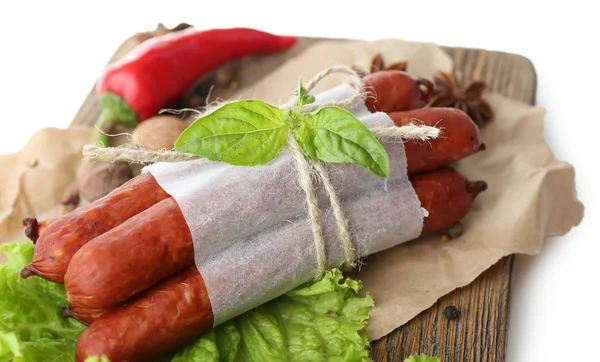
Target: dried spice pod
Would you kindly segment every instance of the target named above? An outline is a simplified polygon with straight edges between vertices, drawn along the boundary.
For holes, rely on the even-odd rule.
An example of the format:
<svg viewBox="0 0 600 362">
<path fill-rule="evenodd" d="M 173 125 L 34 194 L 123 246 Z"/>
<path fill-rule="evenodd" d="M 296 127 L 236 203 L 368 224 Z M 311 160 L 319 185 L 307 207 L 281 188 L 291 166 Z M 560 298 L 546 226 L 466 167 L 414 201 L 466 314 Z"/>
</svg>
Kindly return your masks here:
<svg viewBox="0 0 600 362">
<path fill-rule="evenodd" d="M 486 84 L 480 81 L 476 81 L 465 87 L 459 79 L 460 77 L 455 74 L 451 74 L 444 72 L 439 72 L 439 76 L 434 77 L 434 94 L 429 104 L 432 107 L 450 107 L 459 109 L 468 114 L 479 127 L 483 126 L 488 122 L 492 120 L 494 116 L 493 110 L 489 103 L 482 97 L 483 93 L 486 88 Z"/>
<path fill-rule="evenodd" d="M 406 61 L 400 61 L 392 64 L 386 67 L 381 53 L 377 53 L 372 59 L 370 67 L 369 72 L 365 70 L 358 66 L 352 66 L 353 70 L 355 70 L 360 77 L 364 77 L 369 74 L 372 74 L 377 72 L 391 70 L 406 71 L 408 64 Z"/>
</svg>

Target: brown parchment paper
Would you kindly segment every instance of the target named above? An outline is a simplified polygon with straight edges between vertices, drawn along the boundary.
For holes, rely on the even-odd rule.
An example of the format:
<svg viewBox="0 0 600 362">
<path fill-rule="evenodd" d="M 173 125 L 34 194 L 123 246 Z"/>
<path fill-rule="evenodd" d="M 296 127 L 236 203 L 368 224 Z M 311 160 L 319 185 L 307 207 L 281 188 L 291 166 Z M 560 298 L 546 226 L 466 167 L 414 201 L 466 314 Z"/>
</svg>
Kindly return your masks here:
<svg viewBox="0 0 600 362">
<path fill-rule="evenodd" d="M 487 149 L 453 165 L 469 179 L 488 181 L 489 189 L 480 195 L 464 221 L 465 233 L 459 238 L 447 243 L 441 242 L 438 237 L 421 238 L 369 257 L 360 271 L 354 275 L 364 282 L 365 290 L 373 295 L 375 304 L 367 330 L 368 337 L 372 340 L 386 335 L 435 303 L 438 299 L 456 288 L 465 286 L 504 256 L 516 253 L 534 254 L 539 252 L 545 237 L 565 234 L 583 218 L 583 205 L 575 200 L 574 169 L 570 164 L 557 160 L 541 137 L 545 110 L 495 94 L 486 97 L 496 112 L 496 118 L 481 130 Z M 374 54 L 380 52 L 388 63 L 407 59 L 409 65 L 408 72 L 416 76 L 430 77 L 438 70 L 452 70 L 452 60 L 436 45 L 389 40 L 372 42 L 352 41 L 327 41 L 319 43 L 287 62 L 257 84 L 236 94 L 236 98 L 259 98 L 269 102 L 280 103 L 287 101 L 299 76 L 307 80 L 323 69 L 336 64 L 358 65 L 367 69 Z M 337 85 L 340 81 L 326 78 L 316 89 L 315 93 Z"/>
<path fill-rule="evenodd" d="M 24 147 L 14 154 L 0 156 L 0 224 L 0 243 L 15 241 L 28 241 L 23 232 L 22 221 L 23 217 L 35 217 L 41 220 L 58 217 L 72 209 L 60 203 L 76 190 L 76 174 L 81 158 L 81 152 L 83 145 L 90 142 L 92 138 L 92 127 L 73 127 L 66 130 L 54 128 L 45 128 L 35 133 Z"/>
</svg>

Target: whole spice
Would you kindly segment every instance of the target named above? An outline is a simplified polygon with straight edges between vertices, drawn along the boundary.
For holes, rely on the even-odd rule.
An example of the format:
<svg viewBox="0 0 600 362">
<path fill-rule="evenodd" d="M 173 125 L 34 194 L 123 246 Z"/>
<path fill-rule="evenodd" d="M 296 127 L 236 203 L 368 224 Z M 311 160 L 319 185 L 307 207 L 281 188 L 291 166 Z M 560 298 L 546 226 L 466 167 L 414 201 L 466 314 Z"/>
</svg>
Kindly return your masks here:
<svg viewBox="0 0 600 362">
<path fill-rule="evenodd" d="M 371 67 L 370 70 L 372 74 L 379 71 L 392 70 L 406 71 L 408 63 L 406 61 L 402 61 L 394 63 L 386 67 L 382 56 L 380 53 L 376 54 L 371 63 Z"/>
<path fill-rule="evenodd" d="M 465 87 L 461 83 L 456 76 L 445 72 L 439 72 L 440 76 L 434 77 L 434 94 L 429 105 L 432 107 L 451 107 L 459 109 L 468 114 L 480 128 L 488 122 L 492 120 L 494 116 L 493 110 L 489 103 L 482 98 L 482 94 L 486 87 L 485 83 L 480 81 L 476 81 Z"/>
<path fill-rule="evenodd" d="M 120 186 L 133 177 L 129 164 L 125 163 L 115 163 L 91 162 L 82 162 L 78 174 L 78 188 L 80 197 L 90 202 L 92 202 L 106 195 L 113 190 Z"/>
<path fill-rule="evenodd" d="M 370 74 L 375 73 L 380 71 L 393 70 L 406 71 L 408 63 L 406 61 L 402 61 L 394 63 L 386 67 L 383 58 L 383 56 L 379 53 L 374 56 L 371 62 L 370 69 Z M 368 74 L 364 70 L 357 66 L 353 66 L 353 68 L 362 78 Z"/>
<path fill-rule="evenodd" d="M 160 115 L 151 118 L 141 124 L 133 131 L 132 136 L 135 142 L 146 149 L 152 150 L 173 149 L 175 142 L 179 136 L 188 125 L 185 121 L 181 120 L 177 117 L 169 115 Z"/>
<path fill-rule="evenodd" d="M 121 60 L 108 66 L 97 83 L 97 91 L 103 111 L 96 125 L 95 141 L 102 145 L 108 145 L 108 138 L 105 133 L 113 121 L 133 129 L 139 123 L 157 114 L 161 109 L 179 98 L 203 75 L 229 61 L 247 56 L 284 51 L 295 44 L 297 37 L 279 36 L 248 28 L 216 29 L 201 31 L 189 28 L 182 31 L 171 33 L 150 39 L 144 42 Z"/>
<path fill-rule="evenodd" d="M 443 316 L 449 320 L 455 320 L 459 318 L 460 316 L 460 312 L 456 307 L 451 305 L 452 306 L 447 306 L 443 311 Z"/>
</svg>

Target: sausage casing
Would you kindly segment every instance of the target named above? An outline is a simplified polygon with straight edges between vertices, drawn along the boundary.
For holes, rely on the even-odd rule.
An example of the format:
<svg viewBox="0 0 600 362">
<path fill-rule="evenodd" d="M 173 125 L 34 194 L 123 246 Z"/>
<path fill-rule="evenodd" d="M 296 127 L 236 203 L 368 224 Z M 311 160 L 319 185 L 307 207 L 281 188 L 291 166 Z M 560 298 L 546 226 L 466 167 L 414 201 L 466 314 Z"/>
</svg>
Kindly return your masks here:
<svg viewBox="0 0 600 362">
<path fill-rule="evenodd" d="M 74 255 L 65 275 L 65 286 L 67 290 L 67 299 L 72 306 L 91 308 L 109 308 L 119 305 L 135 295 L 170 276 L 194 264 L 194 251 L 191 233 L 177 202 L 171 197 L 161 201 L 87 243 Z"/>
<path fill-rule="evenodd" d="M 410 181 L 423 208 L 428 211 L 428 216 L 424 218 L 423 227 L 421 235 L 425 235 L 441 231 L 459 222 L 469 211 L 477 195 L 487 189 L 487 184 L 483 181 L 470 181 L 455 170 L 449 167 L 444 167 L 436 170 L 411 177 Z"/>
<path fill-rule="evenodd" d="M 389 70 L 373 73 L 368 75 L 363 78 L 363 82 L 365 86 L 365 90 L 375 93 L 365 99 L 365 106 L 372 112 L 389 112 L 409 110 L 424 107 L 431 98 L 433 91 L 433 83 L 423 78 L 415 79 L 405 72 L 396 70 Z"/>
<path fill-rule="evenodd" d="M 426 141 L 414 140 L 408 140 L 404 143 L 407 159 L 407 171 L 409 175 L 430 171 L 464 158 L 480 150 L 486 149 L 482 141 L 478 127 L 467 114 L 460 110 L 452 108 L 423 108 L 401 112 L 387 113 L 397 126 L 403 126 L 411 123 L 437 127 L 442 131 L 438 138 Z"/>
<path fill-rule="evenodd" d="M 105 355 L 113 362 L 130 361 L 128 362 L 147 361 L 174 350 L 196 340 L 213 326 L 213 318 L 212 309 L 204 282 L 196 267 L 192 266 L 152 288 L 130 302 L 103 315 L 89 326 L 80 336 L 76 348 L 76 362 L 84 362 L 87 357 Z"/>
<path fill-rule="evenodd" d="M 87 206 L 79 208 L 57 219 L 49 225 L 44 234 L 40 236 L 36 243 L 34 251 L 33 261 L 25 266 L 21 272 L 21 276 L 25 278 L 36 275 L 55 283 L 64 283 L 64 277 L 69 263 L 73 255 L 87 242 L 119 225 L 128 219 L 169 196 L 158 184 L 150 173 L 145 173 L 130 180 L 104 197 L 99 199 Z"/>
</svg>

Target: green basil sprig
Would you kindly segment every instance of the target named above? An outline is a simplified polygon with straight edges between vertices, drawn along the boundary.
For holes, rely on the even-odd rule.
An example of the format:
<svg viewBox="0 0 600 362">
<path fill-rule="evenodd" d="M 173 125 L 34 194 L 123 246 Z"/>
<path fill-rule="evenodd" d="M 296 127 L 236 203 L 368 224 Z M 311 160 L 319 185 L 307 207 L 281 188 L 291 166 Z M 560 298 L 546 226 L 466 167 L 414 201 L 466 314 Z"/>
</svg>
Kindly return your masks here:
<svg viewBox="0 0 600 362">
<path fill-rule="evenodd" d="M 294 138 L 305 154 L 312 162 L 319 160 L 332 163 L 352 163 L 368 169 L 375 175 L 385 178 L 390 175 L 390 162 L 386 151 L 367 127 L 351 113 L 339 107 L 327 106 L 322 107 L 313 112 L 301 114 L 302 106 L 316 102 L 314 96 L 307 94 L 301 80 L 295 93 L 299 98 L 298 108 L 287 112 L 270 104 L 257 100 L 244 100 L 231 102 L 196 120 L 181 134 L 175 144 L 175 150 L 200 156 L 213 161 L 220 161 L 235 165 L 252 166 L 266 164 L 277 157 L 285 145 L 289 130 L 293 132 Z"/>
</svg>

